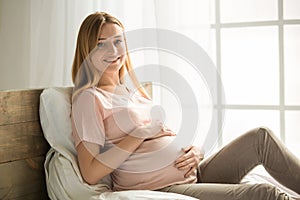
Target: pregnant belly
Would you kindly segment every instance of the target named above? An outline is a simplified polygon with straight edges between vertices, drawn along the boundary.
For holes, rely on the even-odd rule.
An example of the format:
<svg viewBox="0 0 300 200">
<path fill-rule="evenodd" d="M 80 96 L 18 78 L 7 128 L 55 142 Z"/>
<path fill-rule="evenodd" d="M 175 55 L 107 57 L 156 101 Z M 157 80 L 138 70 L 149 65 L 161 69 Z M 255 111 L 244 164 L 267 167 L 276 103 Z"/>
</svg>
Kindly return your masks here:
<svg viewBox="0 0 300 200">
<path fill-rule="evenodd" d="M 118 191 L 119 190 L 135 190 L 133 189 L 139 190 L 143 189 L 144 190 L 154 190 L 163 188 L 171 185 L 178 184 L 183 184 L 194 183 L 197 181 L 196 174 L 196 170 L 188 177 L 184 176 L 187 170 L 179 170 L 175 168 L 173 164 L 165 167 L 161 169 L 144 173 L 124 172 L 125 171 L 116 170 L 112 173 L 113 189 Z"/>
<path fill-rule="evenodd" d="M 137 173 L 144 173 L 161 169 L 171 164 L 174 164 L 175 159 L 179 157 L 183 153 L 180 146 L 173 144 L 174 136 L 164 136 L 156 139 L 144 141 L 134 153 L 118 168 L 121 171 Z"/>
<path fill-rule="evenodd" d="M 165 136 L 157 139 L 146 141 L 137 149 L 135 153 L 131 156 L 117 169 L 112 173 L 112 178 L 114 185 L 115 190 L 143 189 L 153 190 L 158 189 L 174 184 L 178 184 L 191 183 L 196 182 L 196 171 L 188 177 L 183 177 L 188 170 L 179 170 L 174 166 L 174 162 L 176 158 L 182 154 L 181 147 L 172 143 L 174 136 Z"/>
</svg>

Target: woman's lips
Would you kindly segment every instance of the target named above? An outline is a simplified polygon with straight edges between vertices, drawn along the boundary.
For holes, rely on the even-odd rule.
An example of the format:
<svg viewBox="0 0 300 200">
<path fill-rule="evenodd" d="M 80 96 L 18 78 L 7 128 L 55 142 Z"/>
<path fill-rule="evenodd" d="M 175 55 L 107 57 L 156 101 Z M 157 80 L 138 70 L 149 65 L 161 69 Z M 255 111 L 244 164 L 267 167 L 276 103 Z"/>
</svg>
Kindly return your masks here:
<svg viewBox="0 0 300 200">
<path fill-rule="evenodd" d="M 121 57 L 118 57 L 114 59 L 104 59 L 105 62 L 109 63 L 113 63 L 117 62 L 120 58 Z"/>
</svg>

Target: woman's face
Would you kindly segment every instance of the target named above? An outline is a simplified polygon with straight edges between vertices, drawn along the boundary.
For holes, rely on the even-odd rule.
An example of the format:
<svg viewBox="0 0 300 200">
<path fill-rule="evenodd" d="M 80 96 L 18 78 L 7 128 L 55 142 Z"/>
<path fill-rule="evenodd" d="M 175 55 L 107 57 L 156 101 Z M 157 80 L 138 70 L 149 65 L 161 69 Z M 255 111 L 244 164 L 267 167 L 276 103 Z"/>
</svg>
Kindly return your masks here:
<svg viewBox="0 0 300 200">
<path fill-rule="evenodd" d="M 109 73 L 113 73 L 118 72 L 123 64 L 124 64 L 126 55 L 125 52 L 126 50 L 124 37 L 122 28 L 116 24 L 111 23 L 107 23 L 102 26 L 101 34 L 99 35 L 97 44 L 96 48 L 92 51 L 91 56 L 91 58 L 92 62 L 97 69 L 101 72 Z"/>
</svg>

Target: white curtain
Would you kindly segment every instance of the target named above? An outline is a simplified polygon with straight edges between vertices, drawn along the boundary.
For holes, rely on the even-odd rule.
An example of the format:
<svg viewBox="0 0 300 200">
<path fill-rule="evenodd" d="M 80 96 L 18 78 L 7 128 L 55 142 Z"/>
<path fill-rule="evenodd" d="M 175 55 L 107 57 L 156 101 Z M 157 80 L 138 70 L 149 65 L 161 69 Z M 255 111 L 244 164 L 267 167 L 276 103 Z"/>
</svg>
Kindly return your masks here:
<svg viewBox="0 0 300 200">
<path fill-rule="evenodd" d="M 191 1 L 169 0 L 165 1 L 133 0 L 128 1 L 122 0 L 104 0 L 100 1 L 84 0 L 54 0 L 50 1 L 46 0 L 30 0 L 30 71 L 30 87 L 66 86 L 72 84 L 71 79 L 71 68 L 75 47 L 77 34 L 81 23 L 87 15 L 96 11 L 105 11 L 119 18 L 123 23 L 127 31 L 142 28 L 156 28 L 168 29 L 185 34 L 201 44 L 205 46 L 206 50 L 210 48 L 209 14 L 209 6 L 208 1 Z M 153 59 L 154 53 L 140 52 L 132 56 L 134 62 L 138 65 L 155 60 L 157 60 L 157 53 L 155 59 Z"/>
<path fill-rule="evenodd" d="M 125 23 L 126 30 L 130 30 L 150 26 L 154 27 L 153 2 L 149 1 L 140 1 L 136 0 L 132 1 L 113 1 L 71 0 L 54 0 L 50 1 L 46 0 L 30 0 L 30 42 L 29 87 L 67 86 L 72 84 L 71 77 L 71 67 L 73 59 L 78 31 L 81 23 L 86 16 L 96 11 L 105 11 L 110 13 Z M 135 9 L 137 7 L 140 9 Z"/>
<path fill-rule="evenodd" d="M 75 48 L 77 35 L 81 21 L 89 14 L 95 10 L 95 6 L 94 1 L 90 1 L 76 0 L 77 1 L 67 0 L 62 1 L 60 0 L 30 0 L 30 44 L 31 42 L 30 51 L 30 88 L 38 87 L 61 86 L 71 85 L 71 69 Z"/>
</svg>

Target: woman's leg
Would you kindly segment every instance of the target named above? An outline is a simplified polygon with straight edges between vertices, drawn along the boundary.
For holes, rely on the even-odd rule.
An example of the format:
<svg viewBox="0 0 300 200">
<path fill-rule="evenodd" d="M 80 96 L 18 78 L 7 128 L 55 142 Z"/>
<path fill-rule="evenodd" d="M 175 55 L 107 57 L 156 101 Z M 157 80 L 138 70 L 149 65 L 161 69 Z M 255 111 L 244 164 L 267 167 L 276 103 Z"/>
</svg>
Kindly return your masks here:
<svg viewBox="0 0 300 200">
<path fill-rule="evenodd" d="M 177 193 L 197 198 L 201 200 L 276 200 L 292 200 L 292 198 L 281 192 L 276 188 L 272 186 L 265 184 L 213 184 L 202 183 L 198 184 L 189 184 L 175 185 L 164 188 L 158 191 Z"/>
<path fill-rule="evenodd" d="M 266 170 L 273 177 L 279 182 L 294 191 L 300 194 L 300 161 L 292 154 L 284 146 L 274 135 L 268 128 L 258 128 L 253 130 L 252 130 L 241 136 L 223 148 L 217 153 L 200 164 L 200 174 L 199 181 L 203 183 L 240 183 L 241 179 L 252 169 L 257 165 L 262 164 Z"/>
</svg>

